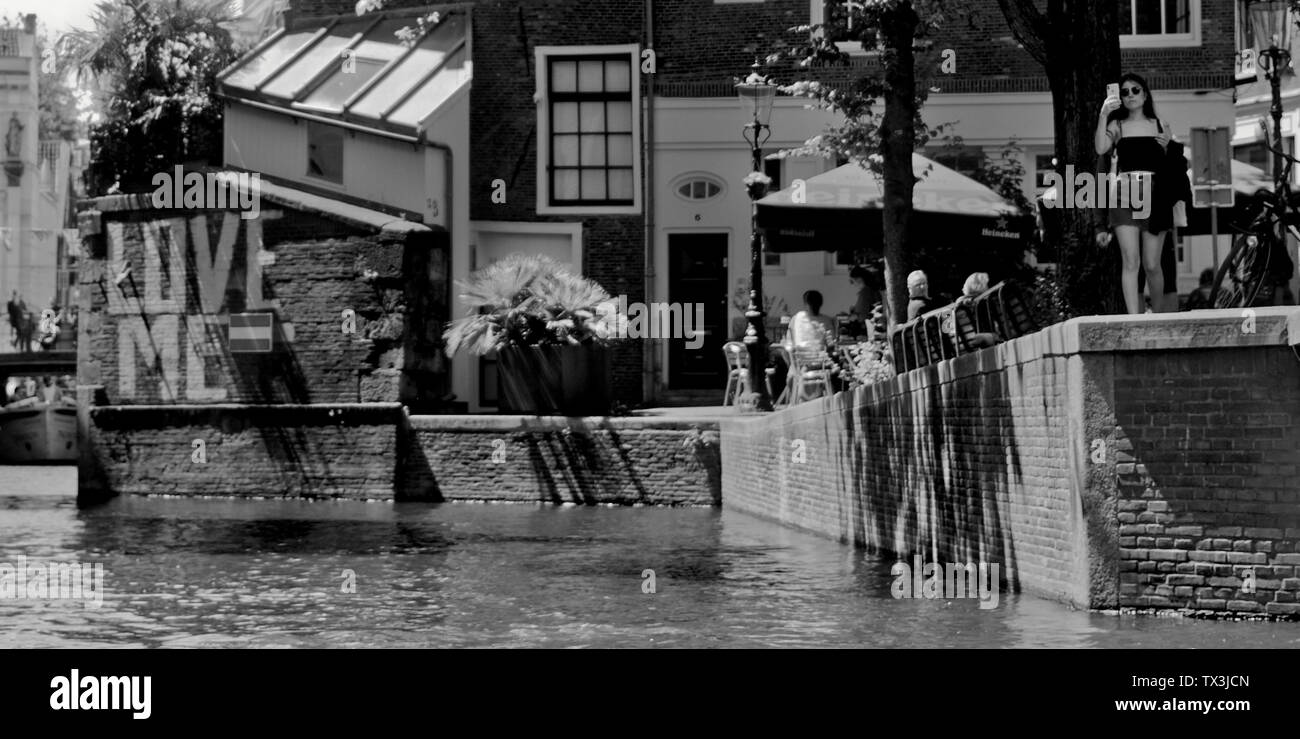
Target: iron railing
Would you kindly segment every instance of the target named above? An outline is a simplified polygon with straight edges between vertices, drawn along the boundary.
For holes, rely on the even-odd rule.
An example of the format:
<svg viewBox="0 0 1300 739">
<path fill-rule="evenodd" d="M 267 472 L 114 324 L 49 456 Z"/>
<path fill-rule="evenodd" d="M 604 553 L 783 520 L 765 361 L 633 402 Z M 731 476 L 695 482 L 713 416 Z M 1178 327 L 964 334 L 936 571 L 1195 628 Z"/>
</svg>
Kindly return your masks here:
<svg viewBox="0 0 1300 739">
<path fill-rule="evenodd" d="M 991 342 L 1002 342 L 1037 331 L 1039 327 L 1022 292 L 1014 283 L 1002 282 L 973 298 L 964 298 L 938 309 L 931 311 L 893 329 L 889 335 L 896 369 L 898 374 L 984 348 Z"/>
</svg>

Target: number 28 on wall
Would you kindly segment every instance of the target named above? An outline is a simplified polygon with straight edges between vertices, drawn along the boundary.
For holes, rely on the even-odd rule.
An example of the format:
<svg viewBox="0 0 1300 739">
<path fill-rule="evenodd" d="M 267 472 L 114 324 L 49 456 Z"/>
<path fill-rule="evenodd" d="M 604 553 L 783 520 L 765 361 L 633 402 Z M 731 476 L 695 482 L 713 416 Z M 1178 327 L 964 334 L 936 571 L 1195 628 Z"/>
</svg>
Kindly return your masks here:
<svg viewBox="0 0 1300 739">
<path fill-rule="evenodd" d="M 434 198 L 427 198 L 427 209 L 429 212 L 430 216 L 435 218 L 439 216 L 439 209 L 438 200 Z"/>
</svg>

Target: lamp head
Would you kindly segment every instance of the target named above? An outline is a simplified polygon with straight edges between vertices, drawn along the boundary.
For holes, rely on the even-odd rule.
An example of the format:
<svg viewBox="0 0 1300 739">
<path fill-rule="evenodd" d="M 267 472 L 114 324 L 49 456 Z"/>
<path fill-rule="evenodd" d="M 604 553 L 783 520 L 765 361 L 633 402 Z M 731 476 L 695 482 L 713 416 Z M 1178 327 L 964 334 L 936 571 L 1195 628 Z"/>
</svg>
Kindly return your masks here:
<svg viewBox="0 0 1300 739">
<path fill-rule="evenodd" d="M 746 115 L 761 126 L 767 126 L 769 122 L 777 86 L 770 78 L 759 73 L 760 66 L 757 59 L 751 67 L 751 73 L 742 81 L 734 85 Z"/>
<path fill-rule="evenodd" d="M 1262 52 L 1271 49 L 1276 49 L 1290 52 L 1290 24 L 1288 14 L 1288 3 L 1284 0 L 1257 0 L 1248 4 L 1253 41 L 1256 49 Z"/>
</svg>

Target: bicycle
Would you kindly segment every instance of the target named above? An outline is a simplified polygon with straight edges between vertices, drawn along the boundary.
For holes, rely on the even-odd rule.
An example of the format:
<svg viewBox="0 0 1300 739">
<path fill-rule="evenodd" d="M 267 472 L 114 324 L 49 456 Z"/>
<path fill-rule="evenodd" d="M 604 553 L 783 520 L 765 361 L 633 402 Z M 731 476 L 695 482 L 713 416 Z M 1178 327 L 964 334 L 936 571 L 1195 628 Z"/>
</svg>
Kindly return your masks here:
<svg viewBox="0 0 1300 739">
<path fill-rule="evenodd" d="M 1291 167 L 1300 160 L 1265 143 L 1268 150 L 1284 158 L 1282 184 L 1278 191 L 1261 198 L 1246 228 L 1232 227 L 1239 232 L 1228 255 L 1219 267 L 1210 297 L 1210 304 L 1215 308 L 1238 308 L 1272 304 L 1277 283 L 1268 271 L 1278 249 L 1286 259 L 1287 232 L 1300 240 L 1300 210 L 1290 186 Z"/>
</svg>

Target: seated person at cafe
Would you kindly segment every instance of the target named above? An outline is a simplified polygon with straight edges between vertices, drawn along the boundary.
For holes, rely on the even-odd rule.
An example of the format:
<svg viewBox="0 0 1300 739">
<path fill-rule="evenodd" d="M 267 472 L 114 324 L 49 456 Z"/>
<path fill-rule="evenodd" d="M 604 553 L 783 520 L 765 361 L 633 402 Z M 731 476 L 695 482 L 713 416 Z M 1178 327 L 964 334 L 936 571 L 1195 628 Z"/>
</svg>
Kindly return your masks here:
<svg viewBox="0 0 1300 739">
<path fill-rule="evenodd" d="M 835 339 L 835 324 L 830 317 L 820 314 L 820 309 L 823 303 L 823 296 L 817 290 L 809 290 L 802 295 L 806 308 L 795 314 L 791 320 L 784 342 L 787 346 L 795 348 L 824 348 Z"/>
<path fill-rule="evenodd" d="M 875 325 L 874 317 L 875 306 L 884 304 L 882 289 L 883 282 L 878 271 L 859 265 L 850 270 L 850 281 L 855 290 L 855 303 L 849 312 L 863 335 L 872 335 L 880 328 Z"/>
<path fill-rule="evenodd" d="M 987 273 L 978 272 L 969 275 L 963 286 L 963 294 L 956 302 L 959 308 L 969 305 L 970 309 L 967 315 L 974 317 L 974 311 L 973 300 L 988 290 L 989 277 Z M 996 334 L 988 332 L 971 333 L 967 338 L 968 345 L 972 348 L 984 348 L 992 346 L 999 342 L 999 338 Z"/>
<path fill-rule="evenodd" d="M 907 282 L 909 297 L 907 320 L 911 321 L 921 315 L 939 307 L 929 296 L 928 278 L 922 270 L 916 270 L 908 275 Z"/>
</svg>

